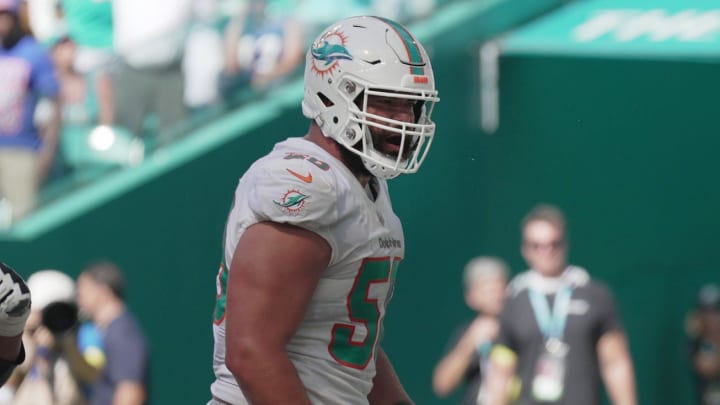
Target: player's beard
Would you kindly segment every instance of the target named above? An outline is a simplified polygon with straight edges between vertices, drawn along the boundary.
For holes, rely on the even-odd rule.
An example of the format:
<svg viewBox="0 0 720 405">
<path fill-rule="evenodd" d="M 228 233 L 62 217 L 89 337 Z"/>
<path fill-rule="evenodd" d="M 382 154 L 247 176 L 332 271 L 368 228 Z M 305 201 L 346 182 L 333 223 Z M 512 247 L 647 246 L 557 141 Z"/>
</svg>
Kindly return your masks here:
<svg viewBox="0 0 720 405">
<path fill-rule="evenodd" d="M 404 134 L 400 133 L 388 131 L 371 127 L 370 130 L 372 136 L 373 148 L 378 152 L 395 161 L 398 159 L 398 155 L 400 155 L 400 161 L 403 162 L 407 161 L 413 154 L 418 144 L 417 139 L 412 139 L 408 136 L 405 136 L 405 143 L 401 149 L 398 149 L 402 143 Z"/>
<path fill-rule="evenodd" d="M 383 131 L 369 126 L 368 130 L 370 131 L 372 142 L 370 146 L 380 153 L 391 159 L 396 160 L 398 156 L 398 153 L 402 153 L 401 161 L 405 161 L 411 157 L 418 145 L 417 139 L 412 140 L 410 144 L 405 144 L 402 150 L 396 151 L 387 150 L 387 144 L 394 143 L 389 141 L 390 137 L 401 137 L 402 135 L 387 131 Z M 372 177 L 372 175 L 363 163 L 361 156 L 342 146 L 341 151 L 342 157 L 350 170 L 357 176 L 363 176 Z M 352 150 L 363 151 L 363 141 L 362 139 L 352 146 Z M 395 144 L 399 146 L 399 143 L 395 139 Z"/>
<path fill-rule="evenodd" d="M 372 176 L 362 161 L 362 157 L 356 154 L 344 147 L 341 147 L 340 150 L 342 158 L 345 163 L 352 173 L 359 177 L 370 177 Z M 362 146 L 362 139 L 355 144 L 352 148 L 357 150 L 361 150 Z"/>
</svg>

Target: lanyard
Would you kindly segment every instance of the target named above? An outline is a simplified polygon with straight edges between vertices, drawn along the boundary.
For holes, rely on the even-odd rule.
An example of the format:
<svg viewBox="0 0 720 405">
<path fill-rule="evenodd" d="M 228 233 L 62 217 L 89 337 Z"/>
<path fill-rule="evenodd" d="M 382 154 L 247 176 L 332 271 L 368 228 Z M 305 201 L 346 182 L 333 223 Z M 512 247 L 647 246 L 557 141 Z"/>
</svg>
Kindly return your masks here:
<svg viewBox="0 0 720 405">
<path fill-rule="evenodd" d="M 554 338 L 562 340 L 567 318 L 572 290 L 570 287 L 564 287 L 557 292 L 554 302 L 552 313 L 549 307 L 548 301 L 544 294 L 532 288 L 528 290 L 530 300 L 539 328 L 546 339 Z"/>
</svg>

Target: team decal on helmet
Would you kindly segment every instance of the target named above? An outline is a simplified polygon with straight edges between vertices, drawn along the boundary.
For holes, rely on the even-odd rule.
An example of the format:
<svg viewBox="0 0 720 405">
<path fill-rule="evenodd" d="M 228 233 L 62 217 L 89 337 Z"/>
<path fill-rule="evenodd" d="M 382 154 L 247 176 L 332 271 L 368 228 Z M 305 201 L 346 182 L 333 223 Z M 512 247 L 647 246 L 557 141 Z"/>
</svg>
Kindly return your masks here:
<svg viewBox="0 0 720 405">
<path fill-rule="evenodd" d="M 310 52 L 313 58 L 312 69 L 314 72 L 324 78 L 325 74 L 332 74 L 337 67 L 340 60 L 351 60 L 354 58 L 347 49 L 346 46 L 347 37 L 340 31 L 328 31 L 312 45 Z"/>
<path fill-rule="evenodd" d="M 378 17 L 382 21 L 389 25 L 397 34 L 401 39 L 407 52 L 408 64 L 410 70 L 410 74 L 415 75 L 424 76 L 426 63 L 422 55 L 422 53 L 415 38 L 403 26 L 392 20 Z"/>
<path fill-rule="evenodd" d="M 299 190 L 295 189 L 291 189 L 284 193 L 280 200 L 272 200 L 275 204 L 284 210 L 290 215 L 299 215 L 305 207 L 308 199 L 311 197 L 303 193 Z"/>
</svg>

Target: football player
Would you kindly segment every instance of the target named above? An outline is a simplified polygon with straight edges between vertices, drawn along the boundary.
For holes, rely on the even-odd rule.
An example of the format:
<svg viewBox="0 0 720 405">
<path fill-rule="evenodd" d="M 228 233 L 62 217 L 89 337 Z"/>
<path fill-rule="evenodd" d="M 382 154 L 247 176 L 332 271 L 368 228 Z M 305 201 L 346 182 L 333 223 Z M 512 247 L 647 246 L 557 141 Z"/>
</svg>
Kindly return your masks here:
<svg viewBox="0 0 720 405">
<path fill-rule="evenodd" d="M 391 297 L 399 263 L 403 260 L 405 243 L 401 223 L 392 208 L 386 180 L 404 173 L 415 173 L 426 156 L 436 130 L 430 114 L 438 99 L 430 60 L 424 48 L 408 30 L 394 21 L 376 17 L 351 17 L 331 25 L 316 39 L 306 54 L 305 91 L 302 107 L 304 115 L 311 120 L 308 134 L 278 143 L 269 154 L 255 162 L 240 180 L 224 233 L 224 257 L 217 276 L 217 299 L 214 317 L 214 370 L 216 378 L 211 387 L 211 404 L 412 404 L 381 347 L 385 309 Z"/>
</svg>

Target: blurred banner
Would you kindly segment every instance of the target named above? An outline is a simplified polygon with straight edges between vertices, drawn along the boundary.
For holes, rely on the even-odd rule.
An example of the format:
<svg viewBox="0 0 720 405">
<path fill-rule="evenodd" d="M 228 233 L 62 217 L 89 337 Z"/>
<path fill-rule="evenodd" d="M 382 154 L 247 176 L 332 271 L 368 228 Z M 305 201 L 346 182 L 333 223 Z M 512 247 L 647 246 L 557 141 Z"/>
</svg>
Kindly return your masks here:
<svg viewBox="0 0 720 405">
<path fill-rule="evenodd" d="M 683 0 L 591 0 L 572 3 L 516 31 L 502 42 L 503 53 L 558 54 L 650 59 L 697 59 L 717 61 L 720 54 L 720 2 L 713 0 L 695 0 L 691 2 Z"/>
</svg>

